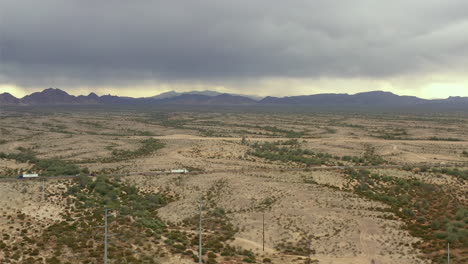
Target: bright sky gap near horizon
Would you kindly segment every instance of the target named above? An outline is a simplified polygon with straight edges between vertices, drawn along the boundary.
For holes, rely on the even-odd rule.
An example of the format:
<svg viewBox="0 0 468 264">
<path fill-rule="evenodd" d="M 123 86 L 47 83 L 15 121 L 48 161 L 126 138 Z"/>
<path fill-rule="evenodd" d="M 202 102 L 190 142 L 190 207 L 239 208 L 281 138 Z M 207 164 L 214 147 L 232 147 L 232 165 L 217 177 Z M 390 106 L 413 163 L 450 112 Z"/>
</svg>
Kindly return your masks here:
<svg viewBox="0 0 468 264">
<path fill-rule="evenodd" d="M 151 96 L 171 90 L 179 91 L 208 90 L 242 94 L 284 96 L 325 93 L 353 93 L 377 90 L 390 91 L 400 95 L 413 95 L 425 98 L 445 98 L 451 96 L 468 96 L 468 0 L 443 0 L 386 1 L 364 0 L 349 1 L 327 0 L 272 1 L 261 0 L 255 1 L 202 0 L 146 1 L 105 0 L 96 2 L 87 0 L 22 0 L 0 0 L 0 93 L 7 92 L 19 97 L 50 87 L 56 87 L 75 95 L 94 93 L 138 97 Z"/>
</svg>

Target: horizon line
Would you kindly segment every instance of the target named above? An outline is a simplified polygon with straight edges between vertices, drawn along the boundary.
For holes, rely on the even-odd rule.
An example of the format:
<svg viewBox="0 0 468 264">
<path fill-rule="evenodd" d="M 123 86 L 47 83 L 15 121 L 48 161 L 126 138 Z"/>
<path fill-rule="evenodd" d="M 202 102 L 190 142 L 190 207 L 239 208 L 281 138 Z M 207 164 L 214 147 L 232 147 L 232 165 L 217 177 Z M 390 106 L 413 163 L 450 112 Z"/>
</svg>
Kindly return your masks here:
<svg viewBox="0 0 468 264">
<path fill-rule="evenodd" d="M 108 93 L 104 94 L 100 94 L 93 91 L 87 94 L 80 94 L 76 95 L 64 89 L 53 87 L 49 87 L 41 90 L 32 92 L 24 96 L 19 97 L 9 92 L 4 92 L 0 93 L 1 94 L 9 94 L 17 99 L 21 99 L 32 94 L 44 92 L 46 90 L 53 89 L 62 91 L 72 96 L 78 97 L 79 96 L 88 96 L 91 94 L 95 94 L 100 97 L 105 96 L 114 96 L 126 98 L 140 99 L 145 98 L 150 98 L 155 97 L 162 94 L 170 92 L 174 92 L 184 94 L 195 92 L 216 92 L 222 94 L 227 94 L 236 96 L 251 97 L 259 97 L 261 101 L 264 98 L 269 97 L 282 98 L 303 96 L 326 95 L 351 95 L 349 96 L 360 94 L 375 92 L 391 93 L 392 94 L 403 97 L 407 96 L 410 97 L 414 97 L 427 100 L 435 100 L 448 99 L 454 97 L 466 98 L 466 96 L 454 95 L 450 95 L 444 98 L 431 98 L 423 97 L 412 95 L 400 94 L 392 91 L 384 90 L 369 90 L 361 92 L 351 93 L 322 93 L 304 94 L 277 96 L 268 95 L 264 96 L 255 94 L 247 94 L 232 92 L 221 92 L 214 90 L 195 90 L 179 92 L 175 90 L 171 90 L 162 92 L 151 96 L 141 97 L 134 97 Z"/>
</svg>

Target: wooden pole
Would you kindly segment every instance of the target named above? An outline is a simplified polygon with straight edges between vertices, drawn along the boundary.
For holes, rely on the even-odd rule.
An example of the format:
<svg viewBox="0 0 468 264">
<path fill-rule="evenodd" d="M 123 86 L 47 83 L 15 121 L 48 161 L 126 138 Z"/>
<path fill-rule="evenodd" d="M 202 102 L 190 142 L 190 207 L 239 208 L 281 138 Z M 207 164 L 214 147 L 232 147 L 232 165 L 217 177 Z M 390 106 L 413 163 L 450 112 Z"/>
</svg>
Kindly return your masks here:
<svg viewBox="0 0 468 264">
<path fill-rule="evenodd" d="M 263 211 L 263 237 L 262 235 L 263 239 L 262 239 L 263 241 L 262 243 L 263 247 L 263 251 L 265 251 L 265 214 Z"/>
</svg>

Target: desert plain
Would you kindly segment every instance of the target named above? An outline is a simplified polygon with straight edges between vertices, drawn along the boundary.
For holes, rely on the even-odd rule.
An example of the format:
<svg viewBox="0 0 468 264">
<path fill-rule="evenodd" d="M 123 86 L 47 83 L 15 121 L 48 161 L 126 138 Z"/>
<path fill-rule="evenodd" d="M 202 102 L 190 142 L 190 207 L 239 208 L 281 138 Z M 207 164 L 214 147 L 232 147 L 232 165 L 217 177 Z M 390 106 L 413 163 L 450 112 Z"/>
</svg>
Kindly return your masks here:
<svg viewBox="0 0 468 264">
<path fill-rule="evenodd" d="M 448 253 L 452 263 L 466 263 L 468 259 L 468 212 L 466 196 L 468 189 L 468 114 L 463 112 L 400 111 L 359 109 L 336 109 L 248 107 L 242 109 L 225 107 L 161 107 L 157 108 L 78 106 L 2 108 L 0 115 L 0 263 L 103 263 L 105 209 L 109 209 L 108 226 L 108 263 L 198 263 L 199 227 L 200 210 L 202 218 L 203 263 L 283 263 L 380 264 L 446 263 Z M 17 179 L 23 173 L 39 173 L 36 179 Z M 185 168 L 189 173 L 170 173 Z"/>
</svg>

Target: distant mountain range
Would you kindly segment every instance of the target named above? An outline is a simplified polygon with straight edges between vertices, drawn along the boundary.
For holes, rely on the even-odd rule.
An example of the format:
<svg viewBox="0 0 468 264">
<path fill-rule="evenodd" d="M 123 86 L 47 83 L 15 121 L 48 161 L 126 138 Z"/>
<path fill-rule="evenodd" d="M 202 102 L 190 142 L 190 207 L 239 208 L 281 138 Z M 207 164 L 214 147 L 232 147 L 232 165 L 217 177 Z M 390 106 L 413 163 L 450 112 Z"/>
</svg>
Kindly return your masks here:
<svg viewBox="0 0 468 264">
<path fill-rule="evenodd" d="M 137 98 L 108 95 L 99 96 L 94 93 L 87 95 L 74 96 L 69 94 L 62 90 L 54 88 L 49 88 L 40 92 L 36 92 L 19 99 L 8 93 L 0 94 L 0 105 L 10 106 L 19 105 L 78 105 L 117 104 L 162 104 L 213 105 L 238 105 L 255 104 L 259 101 L 252 99 L 252 96 L 245 96 L 209 91 L 198 91 L 179 93 L 172 91 L 151 97 Z"/>
<path fill-rule="evenodd" d="M 8 93 L 0 94 L 0 106 L 44 105 L 129 105 L 133 104 L 190 105 L 293 105 L 347 107 L 417 107 L 421 106 L 451 108 L 464 108 L 468 109 L 468 97 L 450 97 L 446 99 L 427 100 L 412 96 L 401 96 L 388 92 L 378 91 L 359 93 L 351 95 L 347 94 L 323 94 L 285 97 L 266 97 L 262 99 L 258 97 L 223 93 L 212 91 L 197 91 L 180 93 L 173 91 L 160 94 L 152 97 L 138 98 L 114 96 L 110 95 L 99 96 L 94 93 L 87 95 L 73 96 L 59 89 L 54 88 L 50 88 L 42 91 L 33 93 L 22 98 L 17 98 Z"/>
<path fill-rule="evenodd" d="M 179 96 L 182 95 L 202 95 L 214 97 L 215 96 L 216 96 L 224 94 L 216 91 L 212 91 L 207 90 L 203 91 L 196 91 L 184 92 L 180 93 L 175 91 L 171 91 L 159 94 L 150 98 L 159 99 L 166 99 Z M 257 101 L 261 100 L 264 97 L 259 96 L 251 95 L 233 94 L 229 95 L 246 97 Z"/>
</svg>

